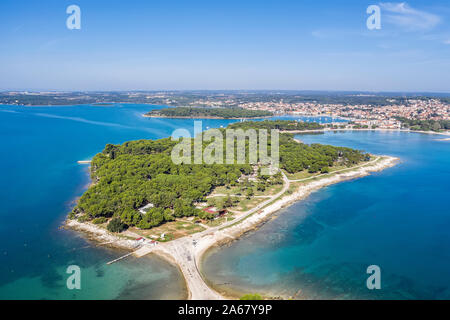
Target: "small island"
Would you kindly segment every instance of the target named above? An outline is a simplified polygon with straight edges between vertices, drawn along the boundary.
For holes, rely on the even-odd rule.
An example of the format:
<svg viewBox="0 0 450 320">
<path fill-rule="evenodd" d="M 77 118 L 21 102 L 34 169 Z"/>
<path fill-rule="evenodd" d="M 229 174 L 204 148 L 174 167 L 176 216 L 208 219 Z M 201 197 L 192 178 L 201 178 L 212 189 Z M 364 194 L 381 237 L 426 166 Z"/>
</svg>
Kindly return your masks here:
<svg viewBox="0 0 450 320">
<path fill-rule="evenodd" d="M 174 164 L 170 155 L 178 142 L 169 139 L 129 141 L 121 145 L 108 144 L 103 151 L 93 158 L 91 164 L 92 184 L 79 200 L 66 223 L 68 227 L 93 234 L 94 239 L 130 249 L 135 257 L 141 257 L 151 253 L 159 254 L 180 267 L 185 278 L 190 299 L 222 299 L 227 293 L 219 293 L 207 285 L 200 273 L 199 262 L 207 249 L 214 245 L 238 238 L 241 234 L 258 226 L 273 213 L 323 187 L 335 183 L 364 176 L 394 165 L 398 159 L 387 156 L 375 156 L 356 149 L 318 144 L 307 145 L 295 139 L 293 134 L 285 131 L 323 128 L 322 124 L 291 121 L 265 121 L 231 123 L 226 129 L 218 129 L 221 133 L 228 129 L 279 129 L 279 169 L 271 175 L 265 175 L 262 169 L 272 165 L 261 161 L 259 151 L 257 163 L 233 164 L 209 163 L 193 164 Z M 203 141 L 201 147 L 205 150 L 212 142 Z M 245 141 L 245 150 L 248 157 L 249 142 Z M 189 139 L 187 144 L 195 145 L 195 139 Z M 224 142 L 223 147 L 224 155 L 228 145 Z M 268 136 L 269 153 L 272 147 Z M 121 257 L 110 262 L 120 261 Z"/>
<path fill-rule="evenodd" d="M 256 110 L 250 110 L 238 107 L 224 108 L 191 107 L 177 107 L 175 108 L 166 108 L 153 110 L 145 114 L 144 117 L 165 118 L 192 118 L 201 119 L 199 118 L 208 119 L 250 119 L 272 117 L 273 113 L 268 111 Z"/>
</svg>

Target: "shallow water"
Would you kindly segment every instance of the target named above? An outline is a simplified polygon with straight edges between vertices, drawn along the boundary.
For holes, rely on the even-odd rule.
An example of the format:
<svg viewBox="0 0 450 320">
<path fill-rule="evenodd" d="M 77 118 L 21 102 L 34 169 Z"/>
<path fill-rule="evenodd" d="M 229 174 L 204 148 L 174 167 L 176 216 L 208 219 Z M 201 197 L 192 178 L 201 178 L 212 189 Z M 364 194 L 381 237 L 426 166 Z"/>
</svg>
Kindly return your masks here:
<svg viewBox="0 0 450 320">
<path fill-rule="evenodd" d="M 438 141 L 440 136 L 411 133 L 387 132 L 332 132 L 319 135 L 304 135 L 297 137 L 307 143 L 322 143 L 352 147 L 378 154 L 385 154 L 400 157 L 402 162 L 396 166 L 370 176 L 330 186 L 315 192 L 308 198 L 280 211 L 277 218 L 267 223 L 258 230 L 223 248 L 211 250 L 205 258 L 202 268 L 207 278 L 219 288 L 229 288 L 242 292 L 258 292 L 276 296 L 280 295 L 314 299 L 330 298 L 335 299 L 450 299 L 450 208 L 448 204 L 450 173 L 450 141 Z M 366 270 L 369 265 L 378 265 L 381 270 L 381 290 L 368 290 L 366 286 L 367 275 Z"/>
<path fill-rule="evenodd" d="M 0 189 L 0 299 L 178 299 L 186 297 L 186 288 L 178 269 L 159 258 L 151 256 L 145 259 L 126 259 L 107 267 L 105 263 L 121 255 L 121 251 L 98 247 L 72 231 L 58 229 L 73 206 L 75 198 L 81 195 L 89 183 L 88 166 L 79 165 L 76 161 L 89 159 L 102 150 L 107 143 L 122 143 L 126 141 L 140 139 L 153 139 L 169 137 L 175 129 L 185 128 L 193 132 L 193 120 L 144 118 L 142 114 L 158 106 L 118 104 L 110 106 L 88 106 L 34 107 L 0 106 L 0 134 L 2 145 Z M 67 290 L 66 281 L 69 276 L 65 271 L 69 265 L 77 265 L 81 267 L 82 290 Z M 203 121 L 203 128 L 224 126 L 234 121 L 208 119 Z"/>
</svg>

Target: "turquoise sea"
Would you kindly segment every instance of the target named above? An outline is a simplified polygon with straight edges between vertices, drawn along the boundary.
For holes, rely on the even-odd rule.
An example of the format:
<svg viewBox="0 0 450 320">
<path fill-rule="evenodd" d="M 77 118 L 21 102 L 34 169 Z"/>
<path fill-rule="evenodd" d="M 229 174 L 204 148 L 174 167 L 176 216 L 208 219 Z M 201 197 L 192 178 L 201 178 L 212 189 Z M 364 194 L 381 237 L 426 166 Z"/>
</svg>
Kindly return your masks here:
<svg viewBox="0 0 450 320">
<path fill-rule="evenodd" d="M 205 258 L 202 269 L 209 281 L 220 288 L 246 293 L 260 292 L 275 296 L 293 296 L 297 298 L 324 299 L 450 299 L 450 141 L 439 141 L 442 136 L 413 133 L 389 132 L 330 132 L 325 134 L 297 136 L 306 143 L 320 143 L 352 147 L 378 154 L 392 155 L 401 158 L 401 163 L 393 168 L 362 178 L 330 186 L 315 192 L 305 200 L 297 203 L 279 212 L 276 218 L 265 224 L 258 230 L 224 247 L 210 251 Z M 381 272 L 381 290 L 370 290 L 366 288 L 367 268 L 371 265 L 379 265 Z"/>
<path fill-rule="evenodd" d="M 203 266 L 204 273 L 214 284 L 243 291 L 306 296 L 310 298 L 450 298 L 450 211 L 448 203 L 450 168 L 450 141 L 437 141 L 440 136 L 402 133 L 348 132 L 298 137 L 308 143 L 318 142 L 360 148 L 374 153 L 394 155 L 403 159 L 400 165 L 368 177 L 331 186 L 314 193 L 307 199 L 288 208 L 259 230 L 224 248 L 210 252 Z M 117 143 L 137 139 L 153 139 L 167 137 L 177 128 L 193 129 L 193 120 L 143 118 L 142 114 L 158 106 L 118 104 L 110 106 L 25 107 L 0 106 L 0 135 L 2 143 L 0 186 L 0 299 L 178 299 L 186 297 L 185 287 L 178 270 L 160 258 L 152 256 L 142 259 L 127 259 L 106 267 L 106 262 L 121 255 L 122 251 L 97 246 L 76 232 L 58 229 L 76 199 L 89 184 L 88 167 L 77 164 L 78 160 L 88 159 L 102 150 L 106 143 Z M 382 275 L 382 290 L 369 292 L 365 286 L 367 265 L 379 264 Z M 81 290 L 67 290 L 65 269 L 70 265 L 79 265 L 82 273 Z M 203 120 L 203 128 L 225 126 L 232 121 L 220 120 Z M 327 117 L 307 120 L 330 121 Z"/>
<path fill-rule="evenodd" d="M 177 269 L 158 257 L 150 257 L 142 259 L 127 259 L 107 267 L 105 263 L 119 256 L 124 252 L 97 246 L 78 233 L 59 229 L 76 198 L 81 195 L 89 183 L 88 166 L 79 165 L 76 161 L 89 159 L 102 150 L 107 143 L 122 143 L 129 140 L 162 138 L 170 136 L 175 129 L 184 128 L 193 131 L 193 120 L 143 118 L 142 114 L 158 106 L 119 104 L 110 106 L 88 106 L 36 107 L 0 106 L 0 137 L 2 142 L 0 164 L 2 171 L 0 178 L 0 299 L 180 299 L 186 297 L 186 288 Z M 66 268 L 71 265 L 78 265 L 81 269 L 81 290 L 68 290 L 66 286 Z M 225 126 L 232 121 L 218 120 L 203 120 L 203 128 Z M 310 119 L 328 121 L 330 119 Z"/>
</svg>

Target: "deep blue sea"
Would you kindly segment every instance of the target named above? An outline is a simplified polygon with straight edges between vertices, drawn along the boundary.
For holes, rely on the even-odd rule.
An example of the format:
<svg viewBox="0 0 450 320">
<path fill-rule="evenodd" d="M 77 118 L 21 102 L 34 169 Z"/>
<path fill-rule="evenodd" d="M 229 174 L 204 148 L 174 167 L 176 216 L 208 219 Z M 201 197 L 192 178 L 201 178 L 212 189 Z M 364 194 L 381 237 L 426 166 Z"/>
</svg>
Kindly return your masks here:
<svg viewBox="0 0 450 320">
<path fill-rule="evenodd" d="M 260 229 L 225 247 L 210 251 L 203 264 L 203 271 L 208 279 L 217 286 L 244 292 L 256 292 L 313 299 L 450 299 L 450 141 L 439 141 L 442 136 L 413 133 L 389 132 L 330 132 L 325 134 L 297 136 L 306 143 L 319 143 L 351 147 L 368 151 L 372 153 L 391 155 L 401 158 L 401 163 L 393 168 L 362 178 L 330 186 L 315 192 L 305 200 L 297 203 L 279 212 L 276 218 L 265 224 Z M 366 285 L 367 269 L 371 265 L 378 265 L 381 271 L 381 290 L 369 290 Z"/>
<path fill-rule="evenodd" d="M 111 106 L 88 106 L 34 107 L 0 106 L 1 169 L 0 188 L 0 299 L 180 299 L 186 297 L 186 288 L 177 269 L 158 257 L 150 257 L 142 259 L 127 259 L 106 267 L 106 262 L 118 257 L 124 252 L 97 246 L 78 233 L 59 229 L 77 197 L 81 195 L 89 183 L 88 166 L 79 165 L 76 161 L 89 159 L 102 150 L 107 143 L 122 143 L 126 141 L 140 139 L 153 139 L 169 137 L 175 129 L 184 128 L 193 131 L 193 120 L 143 118 L 142 114 L 158 106 L 118 104 Z M 68 290 L 66 286 L 66 268 L 71 265 L 78 265 L 81 269 L 81 290 Z M 203 120 L 203 128 L 225 126 L 232 121 L 220 120 Z M 330 121 L 325 118 L 312 120 Z"/>
</svg>

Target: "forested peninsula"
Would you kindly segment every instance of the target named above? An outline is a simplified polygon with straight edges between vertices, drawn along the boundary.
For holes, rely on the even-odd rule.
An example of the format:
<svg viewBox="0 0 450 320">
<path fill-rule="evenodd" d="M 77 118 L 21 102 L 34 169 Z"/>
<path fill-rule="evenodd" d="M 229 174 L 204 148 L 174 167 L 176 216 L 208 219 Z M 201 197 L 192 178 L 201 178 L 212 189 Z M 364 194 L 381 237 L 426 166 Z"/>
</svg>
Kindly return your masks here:
<svg viewBox="0 0 450 320">
<path fill-rule="evenodd" d="M 229 108 L 217 108 L 195 107 L 178 107 L 174 108 L 166 108 L 153 110 L 145 114 L 144 116 L 149 117 L 172 118 L 202 118 L 225 119 L 257 118 L 271 117 L 273 114 L 272 112 L 259 110 L 249 110 L 242 108 L 235 107 Z"/>
<path fill-rule="evenodd" d="M 104 224 L 110 231 L 119 232 L 131 226 L 140 229 L 150 229 L 183 217 L 193 217 L 199 221 L 206 223 L 214 219 L 215 215 L 200 208 L 202 204 L 214 205 L 220 209 L 230 207 L 241 201 L 251 201 L 256 194 L 261 194 L 266 190 L 276 190 L 277 186 L 284 184 L 281 172 L 271 176 L 261 175 L 261 164 L 174 164 L 171 158 L 172 151 L 177 142 L 167 138 L 156 140 L 142 140 L 126 142 L 120 145 L 107 144 L 103 151 L 94 157 L 91 164 L 91 172 L 92 184 L 79 200 L 69 217 L 80 222 L 91 222 L 95 224 Z M 317 144 L 307 145 L 294 140 L 293 134 L 280 133 L 279 140 L 280 169 L 289 175 L 311 175 L 329 172 L 338 168 L 349 168 L 360 163 L 368 162 L 371 158 L 369 154 L 349 148 Z M 292 121 L 267 121 L 232 123 L 227 129 L 282 129 L 291 128 L 296 130 L 321 125 L 309 123 Z M 221 188 L 236 190 L 236 194 L 242 194 L 241 198 L 230 197 L 207 199 L 208 195 Z M 207 148 L 210 143 L 202 141 L 203 149 Z M 225 159 L 226 143 L 223 149 Z M 245 146 L 248 152 L 248 140 Z M 193 138 L 189 143 L 194 144 Z M 269 153 L 271 148 L 269 139 Z"/>
</svg>

